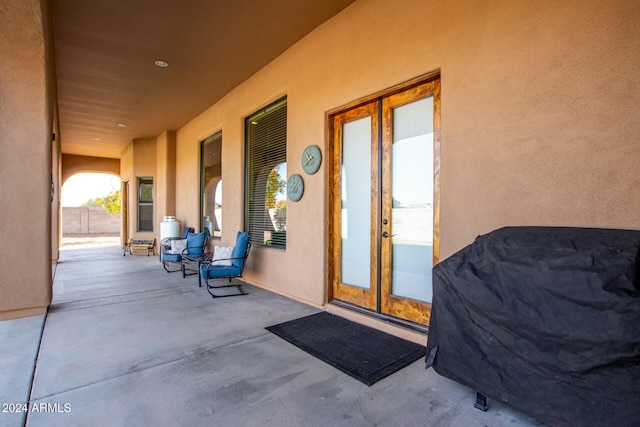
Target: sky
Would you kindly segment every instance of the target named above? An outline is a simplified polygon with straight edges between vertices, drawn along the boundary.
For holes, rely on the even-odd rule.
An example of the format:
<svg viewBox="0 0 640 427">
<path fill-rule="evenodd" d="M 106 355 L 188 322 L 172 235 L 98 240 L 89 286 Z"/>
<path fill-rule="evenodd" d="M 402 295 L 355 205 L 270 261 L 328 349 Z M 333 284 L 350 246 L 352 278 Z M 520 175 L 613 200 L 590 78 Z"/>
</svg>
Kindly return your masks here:
<svg viewBox="0 0 640 427">
<path fill-rule="evenodd" d="M 64 184 L 61 191 L 61 205 L 64 207 L 71 207 L 80 206 L 89 200 L 108 195 L 111 192 L 120 189 L 120 179 L 115 176 L 107 174 L 87 173 L 81 173 L 68 178 Z"/>
</svg>

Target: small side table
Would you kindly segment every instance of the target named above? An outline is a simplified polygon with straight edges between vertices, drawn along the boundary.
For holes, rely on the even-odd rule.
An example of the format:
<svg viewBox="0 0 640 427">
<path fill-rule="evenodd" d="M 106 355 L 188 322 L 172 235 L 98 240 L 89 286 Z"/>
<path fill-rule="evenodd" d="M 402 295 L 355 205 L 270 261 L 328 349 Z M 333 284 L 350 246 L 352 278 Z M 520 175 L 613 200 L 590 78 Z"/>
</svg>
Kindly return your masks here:
<svg viewBox="0 0 640 427">
<path fill-rule="evenodd" d="M 200 267 L 203 263 L 207 263 L 211 261 L 213 257 L 213 253 L 205 253 L 199 254 L 186 254 L 182 255 L 181 270 L 182 268 L 183 278 L 189 275 L 198 274 L 199 276 Z M 201 282 L 199 279 L 199 286 L 201 286 Z"/>
</svg>

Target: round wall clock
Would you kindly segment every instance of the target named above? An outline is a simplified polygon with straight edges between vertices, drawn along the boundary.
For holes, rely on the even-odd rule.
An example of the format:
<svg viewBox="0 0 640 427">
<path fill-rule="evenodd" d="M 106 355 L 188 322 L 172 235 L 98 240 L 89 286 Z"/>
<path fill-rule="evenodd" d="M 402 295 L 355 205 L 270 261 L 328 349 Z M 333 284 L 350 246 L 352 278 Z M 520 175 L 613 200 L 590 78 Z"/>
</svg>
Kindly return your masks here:
<svg viewBox="0 0 640 427">
<path fill-rule="evenodd" d="M 322 155 L 320 149 L 317 145 L 308 145 L 305 149 L 302 155 L 302 166 L 304 170 L 307 174 L 313 175 L 319 170 L 321 163 L 322 159 Z"/>
<path fill-rule="evenodd" d="M 295 202 L 299 201 L 302 197 L 304 190 L 304 182 L 302 178 L 299 174 L 291 175 L 287 182 L 287 192 L 289 199 Z"/>
</svg>

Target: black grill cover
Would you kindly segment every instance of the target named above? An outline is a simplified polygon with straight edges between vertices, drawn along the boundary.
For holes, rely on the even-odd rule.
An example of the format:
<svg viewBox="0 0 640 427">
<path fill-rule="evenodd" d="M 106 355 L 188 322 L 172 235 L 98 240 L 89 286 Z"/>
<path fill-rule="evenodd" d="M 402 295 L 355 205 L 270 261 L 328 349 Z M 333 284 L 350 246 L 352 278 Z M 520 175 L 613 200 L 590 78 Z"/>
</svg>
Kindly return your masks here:
<svg viewBox="0 0 640 427">
<path fill-rule="evenodd" d="M 439 374 L 466 385 L 491 398 L 496 399 L 551 425 L 584 426 L 640 426 L 640 280 L 639 269 L 640 231 L 602 229 L 545 227 L 506 227 L 479 237 L 470 245 L 438 264 L 433 270 L 434 295 L 427 348 L 427 367 L 432 366 Z"/>
</svg>

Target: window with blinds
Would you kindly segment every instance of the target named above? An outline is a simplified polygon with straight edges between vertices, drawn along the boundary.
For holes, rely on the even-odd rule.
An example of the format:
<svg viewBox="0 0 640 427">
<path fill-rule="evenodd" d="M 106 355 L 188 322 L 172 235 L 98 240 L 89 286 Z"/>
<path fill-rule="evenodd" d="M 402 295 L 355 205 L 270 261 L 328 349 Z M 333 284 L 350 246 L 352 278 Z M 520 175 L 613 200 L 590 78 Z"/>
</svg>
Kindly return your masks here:
<svg viewBox="0 0 640 427">
<path fill-rule="evenodd" d="M 287 124 L 287 101 L 285 97 L 248 117 L 245 122 L 246 130 L 246 207 L 245 220 L 246 230 L 250 232 L 252 245 L 286 248 L 286 188 L 287 166 L 286 162 Z"/>
<path fill-rule="evenodd" d="M 143 178 L 138 178 L 138 231 L 143 232 L 153 232 L 153 220 L 154 198 L 153 177 L 145 177 Z"/>
<path fill-rule="evenodd" d="M 201 142 L 201 230 L 207 232 L 215 239 L 220 239 L 222 231 L 222 164 L 221 160 L 222 138 L 222 132 L 219 132 Z"/>
</svg>

